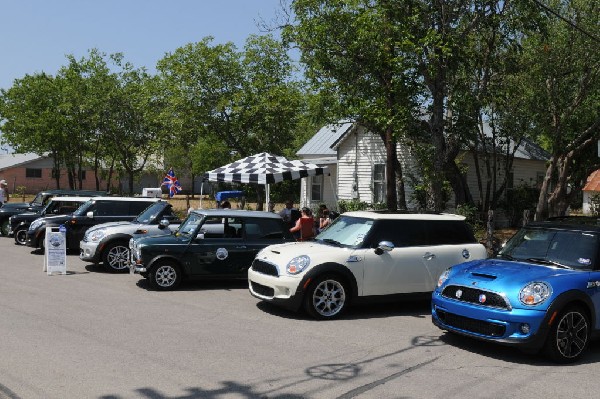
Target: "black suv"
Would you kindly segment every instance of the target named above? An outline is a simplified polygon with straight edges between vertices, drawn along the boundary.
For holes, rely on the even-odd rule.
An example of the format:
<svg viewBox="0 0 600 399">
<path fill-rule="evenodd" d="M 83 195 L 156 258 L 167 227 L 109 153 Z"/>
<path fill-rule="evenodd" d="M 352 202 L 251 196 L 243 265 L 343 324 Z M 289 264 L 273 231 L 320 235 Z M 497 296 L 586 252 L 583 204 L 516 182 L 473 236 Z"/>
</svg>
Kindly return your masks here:
<svg viewBox="0 0 600 399">
<path fill-rule="evenodd" d="M 267 212 L 223 209 L 193 210 L 174 234 L 150 237 L 134 238 L 130 241 L 130 251 L 132 255 L 131 271 L 140 274 L 149 280 L 151 286 L 159 290 L 171 290 L 176 288 L 183 279 L 215 279 L 247 279 L 247 271 L 256 255 L 263 249 L 269 245 L 295 241 L 279 215 Z"/>
<path fill-rule="evenodd" d="M 25 212 L 14 215 L 9 218 L 9 229 L 8 236 L 14 236 L 16 245 L 26 245 L 27 231 L 32 222 L 41 217 L 57 215 L 64 215 L 72 213 L 78 209 L 81 205 L 93 197 L 53 197 L 41 211 L 37 212 Z"/>
<path fill-rule="evenodd" d="M 50 216 L 37 219 L 29 226 L 27 233 L 27 246 L 44 249 L 44 244 L 46 227 L 57 227 L 61 225 L 65 226 L 66 230 L 67 249 L 79 249 L 79 244 L 88 228 L 103 223 L 117 221 L 127 221 L 132 220 L 140 213 L 152 204 L 161 200 L 157 198 L 135 197 L 98 197 L 91 199 L 85 203 L 73 213 L 66 215 Z"/>
<path fill-rule="evenodd" d="M 39 212 L 44 208 L 52 197 L 63 196 L 80 196 L 87 197 L 106 196 L 110 194 L 102 191 L 80 190 L 64 190 L 57 189 L 53 190 L 46 190 L 39 192 L 31 202 L 10 202 L 6 203 L 0 207 L 0 235 L 7 236 L 9 233 L 9 218 L 14 215 L 25 212 Z"/>
</svg>

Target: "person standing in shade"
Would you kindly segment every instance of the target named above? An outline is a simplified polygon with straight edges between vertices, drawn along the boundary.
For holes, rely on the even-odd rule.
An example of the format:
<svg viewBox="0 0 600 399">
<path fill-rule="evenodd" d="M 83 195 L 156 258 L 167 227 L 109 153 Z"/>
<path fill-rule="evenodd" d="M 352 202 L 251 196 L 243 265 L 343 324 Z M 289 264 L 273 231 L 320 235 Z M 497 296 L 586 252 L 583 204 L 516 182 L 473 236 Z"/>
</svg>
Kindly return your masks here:
<svg viewBox="0 0 600 399">
<path fill-rule="evenodd" d="M 284 222 L 289 223 L 291 220 L 291 215 L 293 208 L 293 201 L 289 200 L 285 202 L 285 207 L 280 211 L 278 213 L 282 218 Z"/>
<path fill-rule="evenodd" d="M 320 232 L 330 225 L 331 221 L 330 216 L 330 211 L 327 209 L 323 210 L 323 211 L 319 221 L 319 225 L 318 232 Z"/>
<path fill-rule="evenodd" d="M 5 203 L 9 201 L 8 186 L 7 181 L 3 179 L 1 180 L 0 181 L 0 207 Z"/>
</svg>

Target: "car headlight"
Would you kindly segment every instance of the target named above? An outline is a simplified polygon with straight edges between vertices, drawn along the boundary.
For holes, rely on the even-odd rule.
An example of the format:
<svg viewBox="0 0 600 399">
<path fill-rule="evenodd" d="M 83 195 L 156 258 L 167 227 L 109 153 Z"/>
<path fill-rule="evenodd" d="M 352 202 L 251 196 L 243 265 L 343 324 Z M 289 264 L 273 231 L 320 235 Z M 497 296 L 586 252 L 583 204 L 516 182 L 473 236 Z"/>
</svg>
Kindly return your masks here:
<svg viewBox="0 0 600 399">
<path fill-rule="evenodd" d="M 41 226 L 45 224 L 45 221 L 41 219 L 38 219 L 31 223 L 31 224 L 29 228 L 30 231 L 34 231 L 35 230 Z"/>
<path fill-rule="evenodd" d="M 290 260 L 286 266 L 287 273 L 294 275 L 300 273 L 306 269 L 310 265 L 310 260 L 309 256 L 305 255 L 301 255 Z"/>
<path fill-rule="evenodd" d="M 551 296 L 552 290 L 550 285 L 544 282 L 531 282 L 525 286 L 520 290 L 519 297 L 520 300 L 524 305 L 533 306 L 543 303 L 545 300 Z"/>
<path fill-rule="evenodd" d="M 448 268 L 440 275 L 438 279 L 437 286 L 438 288 L 441 287 L 448 278 L 450 274 L 451 270 L 451 268 Z"/>
<path fill-rule="evenodd" d="M 101 240 L 106 236 L 106 229 L 94 229 L 94 230 L 86 232 L 85 236 L 85 240 L 93 242 L 97 242 Z"/>
</svg>

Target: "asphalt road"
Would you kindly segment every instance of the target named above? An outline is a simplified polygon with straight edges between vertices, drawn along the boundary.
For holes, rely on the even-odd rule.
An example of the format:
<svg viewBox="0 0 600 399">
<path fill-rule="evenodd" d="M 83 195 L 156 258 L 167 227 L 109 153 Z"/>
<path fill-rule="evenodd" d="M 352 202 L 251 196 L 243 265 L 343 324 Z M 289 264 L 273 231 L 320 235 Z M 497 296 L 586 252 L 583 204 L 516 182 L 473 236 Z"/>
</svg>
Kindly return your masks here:
<svg viewBox="0 0 600 399">
<path fill-rule="evenodd" d="M 249 295 L 245 282 L 186 283 L 176 292 L 151 291 L 138 276 L 109 274 L 94 266 L 81 262 L 75 254 L 67 256 L 67 275 L 48 275 L 42 271 L 44 256 L 31 253 L 30 248 L 15 246 L 11 238 L 0 239 L 0 398 L 143 398 L 154 399 L 239 398 L 545 398 L 594 398 L 600 389 L 597 368 L 600 357 L 600 343 L 594 343 L 581 363 L 569 366 L 557 366 L 540 357 L 523 354 L 515 350 L 445 334 L 431 324 L 427 302 L 411 302 L 353 308 L 342 320 L 320 322 L 261 303 Z"/>
</svg>

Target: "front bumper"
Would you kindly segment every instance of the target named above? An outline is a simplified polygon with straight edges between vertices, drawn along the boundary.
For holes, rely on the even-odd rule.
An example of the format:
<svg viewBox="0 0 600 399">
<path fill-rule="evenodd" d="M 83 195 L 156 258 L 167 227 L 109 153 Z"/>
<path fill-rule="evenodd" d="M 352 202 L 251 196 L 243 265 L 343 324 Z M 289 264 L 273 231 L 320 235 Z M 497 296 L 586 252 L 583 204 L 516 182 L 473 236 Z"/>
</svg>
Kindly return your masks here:
<svg viewBox="0 0 600 399">
<path fill-rule="evenodd" d="M 84 261 L 96 263 L 100 261 L 100 256 L 98 252 L 99 244 L 98 242 L 84 241 L 80 241 L 79 245 L 80 249 L 80 253 L 79 255 L 80 259 Z"/>
<path fill-rule="evenodd" d="M 27 232 L 27 236 L 26 245 L 30 247 L 37 248 L 41 248 L 43 244 L 42 244 L 45 237 L 45 229 L 40 229 L 33 231 L 29 231 Z"/>
<path fill-rule="evenodd" d="M 538 349 L 543 346 L 549 329 L 547 321 L 547 312 L 540 310 L 515 308 L 508 310 L 476 305 L 446 298 L 440 295 L 439 291 L 434 291 L 432 298 L 432 322 L 441 329 L 482 340 L 529 349 Z"/>
<path fill-rule="evenodd" d="M 302 282 L 303 280 L 301 276 L 273 276 L 257 272 L 251 268 L 248 271 L 249 290 L 252 296 L 265 301 L 270 302 L 287 309 L 298 310 L 302 303 L 303 295 Z"/>
</svg>

